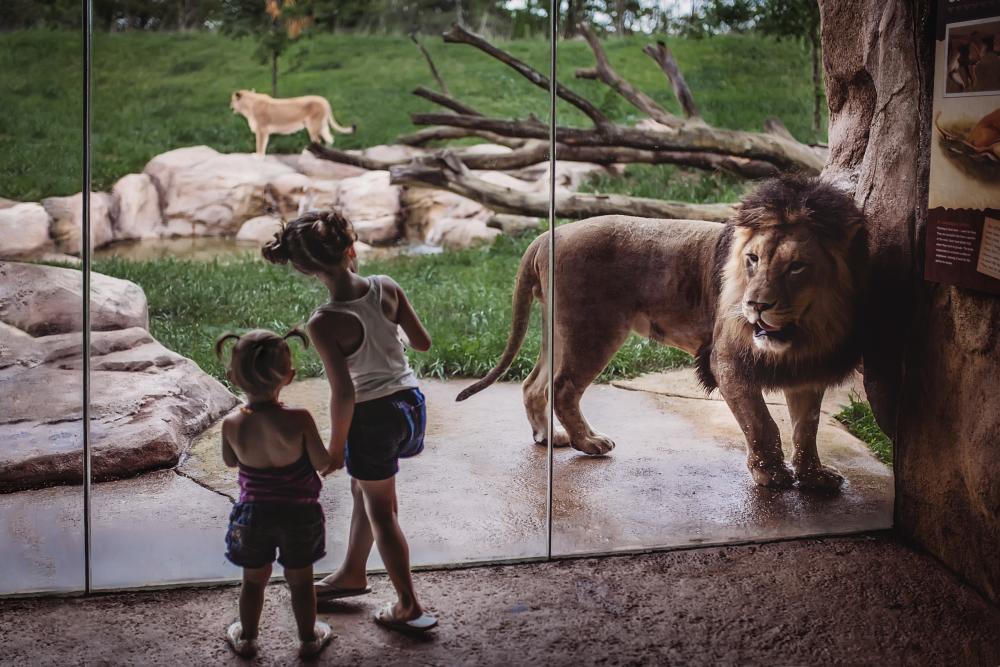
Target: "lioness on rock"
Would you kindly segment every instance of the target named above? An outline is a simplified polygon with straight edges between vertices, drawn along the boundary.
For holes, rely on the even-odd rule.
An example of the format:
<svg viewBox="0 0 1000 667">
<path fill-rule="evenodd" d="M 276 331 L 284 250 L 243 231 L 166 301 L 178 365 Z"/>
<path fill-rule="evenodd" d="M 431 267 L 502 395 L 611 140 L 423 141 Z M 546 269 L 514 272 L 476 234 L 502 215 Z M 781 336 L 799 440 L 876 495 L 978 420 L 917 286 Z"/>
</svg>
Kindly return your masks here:
<svg viewBox="0 0 1000 667">
<path fill-rule="evenodd" d="M 825 388 L 843 382 L 860 361 L 859 332 L 867 267 L 867 242 L 864 218 L 848 195 L 817 179 L 787 176 L 765 182 L 742 201 L 738 213 L 726 224 L 602 215 L 556 229 L 554 413 L 566 431 L 555 431 L 554 446 L 568 445 L 591 455 L 604 455 L 615 446 L 611 438 L 593 431 L 579 409 L 581 397 L 632 331 L 696 355 L 698 376 L 708 392 L 718 388 L 746 436 L 750 473 L 759 485 L 788 488 L 797 480 L 801 488 L 835 490 L 843 483 L 842 475 L 820 463 L 815 443 Z M 512 363 L 526 333 L 533 299 L 544 300 L 547 286 L 548 234 L 533 241 L 522 258 L 514 288 L 512 328 L 505 351 L 495 367 L 482 379 L 458 394 L 460 402 L 495 382 Z M 524 403 L 536 443 L 546 442 L 547 368 L 544 335 L 543 350 L 523 386 Z M 766 406 L 762 391 L 783 390 L 793 423 L 793 472 L 785 464 L 779 431 Z"/>
<path fill-rule="evenodd" d="M 334 143 L 330 128 L 345 134 L 352 134 L 356 129 L 356 125 L 349 128 L 340 126 L 334 119 L 329 102 L 323 97 L 314 95 L 279 99 L 251 90 L 238 90 L 231 95 L 231 110 L 244 116 L 256 138 L 256 153 L 261 156 L 265 155 L 270 134 L 291 134 L 306 128 L 311 141 L 317 143 L 321 140 L 327 144 Z"/>
</svg>

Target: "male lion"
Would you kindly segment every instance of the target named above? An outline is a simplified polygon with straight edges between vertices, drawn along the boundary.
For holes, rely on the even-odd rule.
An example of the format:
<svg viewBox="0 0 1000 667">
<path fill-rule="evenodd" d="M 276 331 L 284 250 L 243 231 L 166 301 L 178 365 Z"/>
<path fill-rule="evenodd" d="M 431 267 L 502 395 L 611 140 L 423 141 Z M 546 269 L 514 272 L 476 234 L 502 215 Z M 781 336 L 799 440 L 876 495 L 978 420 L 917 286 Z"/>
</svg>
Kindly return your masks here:
<svg viewBox="0 0 1000 667">
<path fill-rule="evenodd" d="M 554 446 L 570 445 L 590 455 L 604 455 L 615 446 L 610 438 L 592 430 L 579 409 L 582 395 L 632 331 L 696 355 L 698 377 L 708 391 L 719 389 L 746 436 L 750 473 L 759 485 L 788 488 L 797 480 L 801 488 L 836 490 L 843 476 L 821 464 L 815 443 L 824 388 L 843 382 L 860 359 L 861 300 L 867 265 L 867 243 L 863 217 L 849 196 L 816 179 L 787 176 L 766 182 L 744 199 L 737 214 L 725 226 L 709 222 L 601 216 L 556 229 L 554 412 L 566 431 L 555 431 Z M 498 364 L 482 379 L 458 394 L 461 401 L 495 382 L 511 364 L 526 333 L 533 297 L 543 302 L 547 286 L 548 234 L 533 241 L 522 258 L 514 287 L 512 331 Z M 538 362 L 522 386 L 525 408 L 536 442 L 545 443 L 547 378 L 545 340 Z M 779 431 L 765 404 L 761 391 L 783 389 L 793 423 L 794 475 L 784 462 Z"/>
<path fill-rule="evenodd" d="M 279 99 L 251 90 L 238 90 L 231 95 L 231 109 L 245 117 L 251 130 L 256 135 L 256 153 L 261 156 L 265 155 L 270 134 L 291 134 L 305 128 L 312 142 L 334 143 L 330 128 L 342 133 L 351 134 L 356 130 L 356 125 L 346 129 L 335 122 L 329 102 L 324 98 L 316 95 Z"/>
</svg>

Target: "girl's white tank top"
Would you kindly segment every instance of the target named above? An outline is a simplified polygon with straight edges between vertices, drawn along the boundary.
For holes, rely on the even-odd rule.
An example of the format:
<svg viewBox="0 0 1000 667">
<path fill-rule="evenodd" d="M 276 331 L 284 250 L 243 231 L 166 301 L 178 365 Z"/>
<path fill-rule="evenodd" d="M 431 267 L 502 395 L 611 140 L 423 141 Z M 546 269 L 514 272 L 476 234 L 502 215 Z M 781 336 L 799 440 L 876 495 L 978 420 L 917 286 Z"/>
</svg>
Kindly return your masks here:
<svg viewBox="0 0 1000 667">
<path fill-rule="evenodd" d="M 355 300 L 330 302 L 319 307 L 317 311 L 344 313 L 356 317 L 363 328 L 363 339 L 358 349 L 345 358 L 355 387 L 355 402 L 359 403 L 387 396 L 404 389 L 419 387 L 417 379 L 409 365 L 403 344 L 398 331 L 398 325 L 388 319 L 381 309 L 382 276 L 376 275 L 368 277 L 370 286 L 367 294 Z"/>
</svg>

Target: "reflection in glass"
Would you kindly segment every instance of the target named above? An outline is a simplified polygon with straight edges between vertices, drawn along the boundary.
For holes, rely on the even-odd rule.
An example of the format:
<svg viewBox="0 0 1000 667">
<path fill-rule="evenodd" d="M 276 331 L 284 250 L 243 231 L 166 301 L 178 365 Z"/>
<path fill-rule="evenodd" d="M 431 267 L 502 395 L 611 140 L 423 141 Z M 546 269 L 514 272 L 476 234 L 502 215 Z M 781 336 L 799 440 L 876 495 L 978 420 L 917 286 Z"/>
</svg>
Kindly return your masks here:
<svg viewBox="0 0 1000 667">
<path fill-rule="evenodd" d="M 0 88 L 3 92 L 4 123 L 0 136 L 0 444 L 0 594 L 79 591 L 85 587 L 83 519 L 83 388 L 82 377 L 83 281 L 79 266 L 81 216 L 83 76 L 82 8 L 79 2 L 44 3 L 22 2 L 0 6 Z"/>
<path fill-rule="evenodd" d="M 93 159 L 96 230 L 104 230 L 95 253 L 93 302 L 116 311 L 118 318 L 94 334 L 94 575 L 97 588 L 233 579 L 240 574 L 223 556 L 228 515 L 239 494 L 236 473 L 221 462 L 219 420 L 242 402 L 211 347 L 219 333 L 262 327 L 282 332 L 305 322 L 330 296 L 319 281 L 286 266 L 264 263 L 258 250 L 287 222 L 310 210 L 337 208 L 355 224 L 360 274 L 390 276 L 402 286 L 434 341 L 430 351 L 407 353 L 427 398 L 428 422 L 424 453 L 401 462 L 398 483 L 400 518 L 414 566 L 544 556 L 546 450 L 529 446 L 524 428 L 513 428 L 522 403 L 518 385 L 504 382 L 489 393 L 456 406 L 455 394 L 499 359 L 506 340 L 513 284 L 520 256 L 543 227 L 547 151 L 519 139 L 460 124 L 467 116 L 547 120 L 547 94 L 471 44 L 445 43 L 439 33 L 456 20 L 542 72 L 548 66 L 544 11 L 456 6 L 455 12 L 400 12 L 389 2 L 356 3 L 356 13 L 302 0 L 297 3 L 203 3 L 204 13 L 193 18 L 121 11 L 95 17 Z M 326 439 L 330 423 L 330 389 L 318 354 L 292 345 L 297 379 L 280 394 L 284 403 L 309 408 Z M 327 520 L 327 554 L 315 570 L 333 571 L 345 554 L 352 503 L 349 477 L 340 471 L 326 478 L 320 498 Z M 521 216 L 498 216 L 447 179 L 472 179 L 491 188 L 513 188 L 531 195 L 534 209 Z M 538 349 L 538 319 L 507 379 L 524 378 Z M 279 108 L 295 119 L 267 126 L 257 122 L 261 105 Z M 430 156 L 444 146 L 456 157 L 445 160 Z"/>
</svg>

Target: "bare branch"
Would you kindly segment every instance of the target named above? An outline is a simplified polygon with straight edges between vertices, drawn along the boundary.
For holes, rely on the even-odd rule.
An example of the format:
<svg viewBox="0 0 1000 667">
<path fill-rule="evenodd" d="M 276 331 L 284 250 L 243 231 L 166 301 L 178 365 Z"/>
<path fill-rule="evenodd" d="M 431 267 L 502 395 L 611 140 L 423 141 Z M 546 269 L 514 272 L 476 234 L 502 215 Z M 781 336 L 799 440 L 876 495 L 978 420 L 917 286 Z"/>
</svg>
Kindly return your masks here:
<svg viewBox="0 0 1000 667">
<path fill-rule="evenodd" d="M 448 95 L 433 91 L 423 86 L 420 86 L 413 91 L 413 95 L 426 99 L 439 105 L 461 114 L 477 116 L 482 116 L 483 114 L 477 110 L 463 103 Z"/>
<path fill-rule="evenodd" d="M 484 131 L 471 130 L 457 127 L 427 127 L 412 133 L 399 136 L 396 141 L 401 144 L 413 146 L 422 146 L 435 141 L 446 141 L 473 137 L 480 138 L 493 143 L 513 148 L 519 148 L 525 144 L 527 140 L 508 137 Z"/>
<path fill-rule="evenodd" d="M 618 74 L 611 66 L 602 45 L 591 29 L 585 24 L 580 24 L 579 29 L 580 34 L 585 38 L 594 54 L 597 65 L 593 68 L 578 69 L 575 74 L 577 78 L 600 80 L 618 93 L 634 106 L 658 122 L 670 127 L 677 127 L 682 124 L 682 120 L 667 111 L 651 98 Z"/>
<path fill-rule="evenodd" d="M 657 62 L 668 78 L 673 88 L 675 95 L 683 110 L 686 117 L 690 119 L 699 119 L 700 115 L 691 93 L 670 50 L 663 41 L 657 41 L 656 46 L 648 45 L 644 47 L 643 51 Z"/>
<path fill-rule="evenodd" d="M 544 193 L 517 191 L 511 188 L 493 184 L 471 174 L 458 160 L 447 157 L 430 157 L 416 160 L 407 165 L 391 167 L 391 182 L 398 185 L 419 186 L 445 190 L 474 200 L 498 212 L 543 217 L 548 216 L 548 195 Z M 578 219 L 607 214 L 624 214 L 663 219 L 692 219 L 722 222 L 734 213 L 734 207 L 727 204 L 692 204 L 618 195 L 571 193 L 563 190 L 556 193 L 556 212 L 559 217 Z"/>
<path fill-rule="evenodd" d="M 443 35 L 444 41 L 450 43 L 461 43 L 468 44 L 477 48 L 507 65 L 519 73 L 535 85 L 547 91 L 551 88 L 549 79 L 530 66 L 505 51 L 494 46 L 481 37 L 470 32 L 455 23 L 450 30 Z M 612 122 L 600 111 L 587 100 L 555 81 L 556 95 L 581 110 L 599 128 L 611 126 Z"/>
<path fill-rule="evenodd" d="M 411 39 L 426 59 L 432 74 L 439 86 L 442 92 L 446 95 L 451 95 L 443 78 L 438 71 L 429 53 L 419 40 L 417 38 L 415 34 L 410 34 Z"/>
<path fill-rule="evenodd" d="M 822 169 L 824 161 L 812 148 L 797 142 L 765 134 L 715 129 L 702 124 L 687 124 L 672 131 L 656 132 L 613 125 L 600 130 L 560 127 L 556 129 L 557 142 L 570 146 L 618 146 L 656 151 L 685 151 L 714 153 L 769 162 L 781 169 L 795 169 L 814 174 Z M 443 125 L 490 132 L 511 137 L 546 140 L 548 136 L 548 126 L 537 121 L 507 120 L 452 114 L 412 114 L 412 121 L 418 125 Z"/>
</svg>

